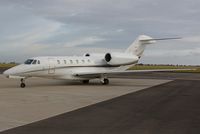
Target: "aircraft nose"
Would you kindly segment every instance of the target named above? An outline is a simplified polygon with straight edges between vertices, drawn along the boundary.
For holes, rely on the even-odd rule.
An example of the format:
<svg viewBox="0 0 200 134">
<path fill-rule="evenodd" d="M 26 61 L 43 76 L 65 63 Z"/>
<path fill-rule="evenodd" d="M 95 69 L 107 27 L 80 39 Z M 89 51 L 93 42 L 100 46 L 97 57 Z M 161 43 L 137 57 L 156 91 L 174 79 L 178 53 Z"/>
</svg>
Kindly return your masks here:
<svg viewBox="0 0 200 134">
<path fill-rule="evenodd" d="M 17 66 L 16 66 L 4 71 L 3 74 L 3 75 L 8 76 L 17 75 L 22 72 L 22 69 L 25 69 L 21 67 L 23 66 L 19 65 Z"/>
<path fill-rule="evenodd" d="M 14 75 L 16 71 L 15 72 L 15 67 L 11 68 L 3 72 L 3 75 L 7 76 L 12 75 Z"/>
<path fill-rule="evenodd" d="M 11 74 L 11 73 L 10 69 L 9 69 L 5 71 L 4 70 L 3 75 L 7 76 Z"/>
</svg>

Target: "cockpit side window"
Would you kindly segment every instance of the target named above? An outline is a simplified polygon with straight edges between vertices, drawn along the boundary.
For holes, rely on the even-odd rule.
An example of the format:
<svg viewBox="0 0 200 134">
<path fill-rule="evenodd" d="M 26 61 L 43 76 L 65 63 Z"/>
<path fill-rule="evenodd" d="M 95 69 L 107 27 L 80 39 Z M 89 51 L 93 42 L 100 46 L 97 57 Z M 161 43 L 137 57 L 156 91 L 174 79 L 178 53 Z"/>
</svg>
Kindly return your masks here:
<svg viewBox="0 0 200 134">
<path fill-rule="evenodd" d="M 38 63 L 37 62 L 37 60 L 35 60 L 31 63 L 34 64 Z"/>
<path fill-rule="evenodd" d="M 33 61 L 33 59 L 29 59 L 25 61 L 24 64 L 31 64 Z"/>
<path fill-rule="evenodd" d="M 40 60 L 38 60 L 37 64 L 40 64 Z"/>
</svg>

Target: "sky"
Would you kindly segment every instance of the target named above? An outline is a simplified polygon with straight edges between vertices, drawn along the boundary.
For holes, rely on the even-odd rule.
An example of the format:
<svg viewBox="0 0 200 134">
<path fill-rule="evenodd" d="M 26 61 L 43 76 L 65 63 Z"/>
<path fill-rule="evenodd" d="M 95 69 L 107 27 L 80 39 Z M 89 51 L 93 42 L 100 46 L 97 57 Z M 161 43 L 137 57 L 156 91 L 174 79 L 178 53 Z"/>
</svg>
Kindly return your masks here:
<svg viewBox="0 0 200 134">
<path fill-rule="evenodd" d="M 84 53 L 97 52 L 103 53 L 116 51 L 118 52 L 122 52 L 140 35 L 148 35 L 155 38 L 172 37 L 183 37 L 179 40 L 160 41 L 155 44 L 148 46 L 145 51 L 140 63 L 153 64 L 169 64 L 200 65 L 200 1 L 198 0 L 170 0 L 166 1 L 156 0 L 0 0 L 0 62 L 9 62 L 13 61 L 18 62 L 22 62 L 30 57 L 39 56 L 56 56 L 83 55 Z"/>
</svg>

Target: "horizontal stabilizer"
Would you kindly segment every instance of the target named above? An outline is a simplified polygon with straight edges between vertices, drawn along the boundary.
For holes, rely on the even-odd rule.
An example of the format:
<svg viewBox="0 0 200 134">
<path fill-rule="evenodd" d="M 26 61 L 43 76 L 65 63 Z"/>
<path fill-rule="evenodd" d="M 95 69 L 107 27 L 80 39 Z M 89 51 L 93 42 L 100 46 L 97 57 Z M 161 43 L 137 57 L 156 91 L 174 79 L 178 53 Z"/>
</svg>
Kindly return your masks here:
<svg viewBox="0 0 200 134">
<path fill-rule="evenodd" d="M 172 38 L 159 38 L 145 39 L 140 39 L 140 41 L 153 41 L 166 40 L 170 40 L 183 39 L 180 37 L 176 37 Z"/>
</svg>

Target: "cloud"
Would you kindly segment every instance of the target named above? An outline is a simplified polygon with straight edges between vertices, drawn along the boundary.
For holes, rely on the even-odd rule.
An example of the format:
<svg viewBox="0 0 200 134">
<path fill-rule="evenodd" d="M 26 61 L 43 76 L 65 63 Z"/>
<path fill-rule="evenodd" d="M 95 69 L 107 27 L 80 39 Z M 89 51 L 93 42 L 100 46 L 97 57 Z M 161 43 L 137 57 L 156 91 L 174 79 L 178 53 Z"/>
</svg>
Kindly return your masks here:
<svg viewBox="0 0 200 134">
<path fill-rule="evenodd" d="M 123 29 L 117 29 L 116 31 L 120 33 L 126 31 Z"/>
<path fill-rule="evenodd" d="M 99 37 L 93 36 L 89 37 L 84 37 L 77 39 L 74 40 L 70 42 L 65 43 L 64 46 L 67 47 L 72 47 L 84 45 L 94 45 L 96 43 L 101 42 L 106 40 L 104 39 Z"/>
<path fill-rule="evenodd" d="M 198 53 L 200 24 L 199 8 L 200 2 L 195 0 L 174 0 L 172 5 L 172 1 L 148 0 L 125 0 L 121 1 L 111 0 L 107 1 L 103 0 L 32 0 L 0 0 L 0 30 L 0 43 L 1 47 L 0 51 L 1 55 L 0 61 L 8 61 L 15 58 L 19 61 L 30 56 L 59 54 L 61 55 L 70 54 L 76 50 L 88 48 L 90 46 L 94 49 L 98 50 L 106 48 L 120 49 L 124 49 L 128 47 L 139 34 L 146 34 L 155 37 L 155 38 L 179 36 L 184 37 L 181 41 L 174 41 L 158 42 L 157 45 L 150 46 L 145 50 L 145 54 L 156 55 L 151 60 L 146 56 L 144 56 L 144 62 L 163 62 L 184 63 L 193 63 L 193 61 L 200 63 L 196 54 Z M 179 57 L 177 60 L 173 59 L 165 58 L 167 55 Z M 192 60 L 181 60 L 184 59 L 188 59 L 188 55 Z M 163 57 L 162 61 L 160 59 Z"/>
<path fill-rule="evenodd" d="M 195 49 L 179 50 L 163 50 L 159 52 L 160 51 L 154 51 L 150 53 L 145 53 L 145 56 L 154 58 L 159 57 L 176 57 L 174 56 L 182 57 L 191 56 L 195 56 L 199 55 L 200 57 L 200 48 L 197 48 Z"/>
<path fill-rule="evenodd" d="M 199 43 L 200 45 L 200 35 L 194 35 L 196 36 L 184 37 L 182 40 L 182 42 L 193 43 Z"/>
</svg>

